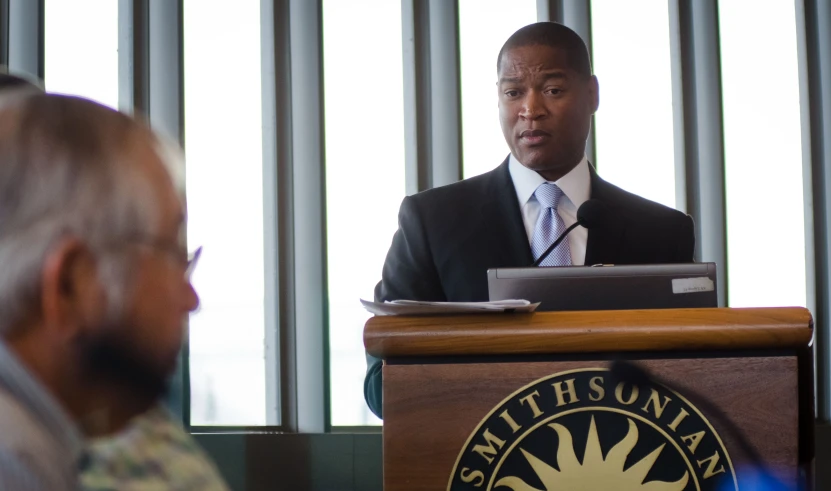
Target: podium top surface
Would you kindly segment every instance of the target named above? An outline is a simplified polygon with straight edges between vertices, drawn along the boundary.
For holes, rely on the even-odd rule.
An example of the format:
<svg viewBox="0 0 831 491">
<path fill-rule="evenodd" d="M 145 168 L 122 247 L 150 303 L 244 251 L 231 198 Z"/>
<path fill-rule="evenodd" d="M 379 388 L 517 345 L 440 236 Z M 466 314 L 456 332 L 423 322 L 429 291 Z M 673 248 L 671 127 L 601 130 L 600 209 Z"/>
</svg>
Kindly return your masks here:
<svg viewBox="0 0 831 491">
<path fill-rule="evenodd" d="M 775 308 L 712 308 L 644 310 L 544 312 L 529 314 L 494 314 L 439 316 L 377 316 L 369 319 L 364 328 L 364 342 L 368 353 L 379 358 L 434 356 L 503 355 L 713 350 L 722 351 L 777 349 L 807 349 L 813 337 L 813 321 L 809 310 L 799 307 Z"/>
</svg>

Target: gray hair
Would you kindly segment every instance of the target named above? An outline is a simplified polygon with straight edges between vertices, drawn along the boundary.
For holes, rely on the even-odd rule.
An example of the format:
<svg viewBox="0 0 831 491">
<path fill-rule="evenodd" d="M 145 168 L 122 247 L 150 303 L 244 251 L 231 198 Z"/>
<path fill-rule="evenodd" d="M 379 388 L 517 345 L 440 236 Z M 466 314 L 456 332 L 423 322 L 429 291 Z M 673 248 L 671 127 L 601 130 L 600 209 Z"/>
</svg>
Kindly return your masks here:
<svg viewBox="0 0 831 491">
<path fill-rule="evenodd" d="M 144 235 L 158 228 L 160 216 L 156 193 L 141 165 L 129 150 L 144 141 L 157 146 L 157 153 L 164 162 L 170 163 L 158 150 L 161 144 L 151 132 L 129 117 L 91 101 L 75 97 L 45 94 L 29 94 L 0 103 L 0 313 L 0 336 L 7 336 L 32 314 L 40 302 L 41 273 L 46 257 L 61 239 L 71 237 L 83 241 L 97 254 L 99 276 L 108 293 L 108 309 L 122 309 L 131 270 L 123 255 L 107 253 L 117 241 Z"/>
</svg>

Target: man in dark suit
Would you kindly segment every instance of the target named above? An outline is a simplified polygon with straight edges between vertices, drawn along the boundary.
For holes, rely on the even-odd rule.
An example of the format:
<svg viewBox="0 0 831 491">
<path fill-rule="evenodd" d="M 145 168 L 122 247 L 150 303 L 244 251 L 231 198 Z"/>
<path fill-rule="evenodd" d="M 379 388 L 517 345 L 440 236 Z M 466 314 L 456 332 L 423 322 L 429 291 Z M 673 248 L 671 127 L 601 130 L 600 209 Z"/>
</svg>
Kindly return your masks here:
<svg viewBox="0 0 831 491">
<path fill-rule="evenodd" d="M 440 301 L 488 301 L 487 272 L 489 268 L 530 266 L 565 228 L 576 222 L 576 209 L 590 198 L 606 203 L 610 215 L 602 227 L 589 230 L 579 226 L 542 262 L 542 266 L 668 263 L 692 262 L 695 243 L 692 218 L 682 213 L 632 194 L 602 180 L 585 158 L 585 150 L 591 119 L 599 104 L 598 80 L 591 73 L 588 51 L 580 36 L 561 24 L 545 22 L 526 26 L 512 35 L 500 51 L 497 62 L 499 111 L 502 130 L 511 152 L 501 165 L 489 173 L 405 198 L 400 209 L 399 228 L 393 239 L 375 295 L 377 301 L 402 299 Z M 367 403 L 376 415 L 381 416 L 381 361 L 368 356 L 368 370 L 364 386 Z"/>
</svg>

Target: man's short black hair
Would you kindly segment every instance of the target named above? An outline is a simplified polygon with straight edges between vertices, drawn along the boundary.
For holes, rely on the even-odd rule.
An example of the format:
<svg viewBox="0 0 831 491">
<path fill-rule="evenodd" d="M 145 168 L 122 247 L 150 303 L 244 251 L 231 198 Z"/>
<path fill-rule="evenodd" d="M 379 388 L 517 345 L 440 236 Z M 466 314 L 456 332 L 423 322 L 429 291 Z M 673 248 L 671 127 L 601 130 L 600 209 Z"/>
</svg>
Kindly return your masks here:
<svg viewBox="0 0 831 491">
<path fill-rule="evenodd" d="M 499 72 L 502 58 L 504 53 L 511 49 L 528 46 L 547 46 L 566 50 L 569 67 L 579 74 L 587 77 L 591 77 L 591 67 L 587 46 L 580 36 L 573 30 L 561 24 L 553 22 L 538 22 L 521 28 L 514 33 L 504 44 L 499 53 L 497 61 L 497 72 Z"/>
</svg>

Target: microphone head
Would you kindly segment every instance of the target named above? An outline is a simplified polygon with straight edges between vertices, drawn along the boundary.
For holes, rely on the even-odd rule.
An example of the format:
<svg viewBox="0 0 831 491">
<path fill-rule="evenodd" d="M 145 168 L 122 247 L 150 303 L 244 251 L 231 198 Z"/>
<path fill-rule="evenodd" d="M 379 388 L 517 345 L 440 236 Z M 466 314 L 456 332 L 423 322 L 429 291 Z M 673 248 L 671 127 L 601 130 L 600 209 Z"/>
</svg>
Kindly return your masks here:
<svg viewBox="0 0 831 491">
<path fill-rule="evenodd" d="M 599 228 L 604 226 L 609 219 L 609 211 L 605 202 L 595 199 L 589 199 L 580 206 L 577 211 L 577 222 L 586 229 Z"/>
</svg>

